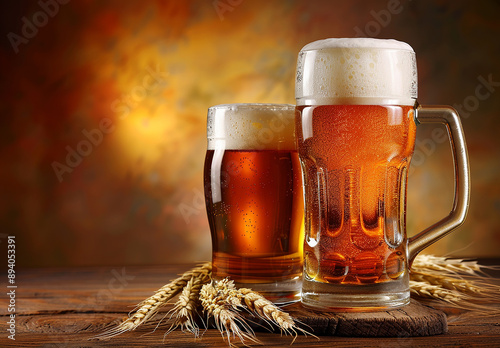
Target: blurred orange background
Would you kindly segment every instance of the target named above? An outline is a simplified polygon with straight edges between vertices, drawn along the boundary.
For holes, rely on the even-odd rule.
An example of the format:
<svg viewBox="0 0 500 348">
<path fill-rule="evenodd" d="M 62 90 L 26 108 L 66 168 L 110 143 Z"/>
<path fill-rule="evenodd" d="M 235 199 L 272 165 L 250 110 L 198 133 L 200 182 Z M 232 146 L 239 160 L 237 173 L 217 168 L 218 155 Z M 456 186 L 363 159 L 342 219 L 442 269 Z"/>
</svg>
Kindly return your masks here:
<svg viewBox="0 0 500 348">
<path fill-rule="evenodd" d="M 500 3 L 496 1 L 316 1 L 260 1 L 238 0 L 194 1 L 76 1 L 2 2 L 0 61 L 3 70 L 0 85 L 2 124 L 0 131 L 0 153 L 2 158 L 0 216 L 2 227 L 0 242 L 8 235 L 16 235 L 17 265 L 29 267 L 46 266 L 160 264 L 209 260 L 211 256 L 210 236 L 203 197 L 202 171 L 206 147 L 206 111 L 209 106 L 222 103 L 249 102 L 294 103 L 294 76 L 297 53 L 305 43 L 324 38 L 365 36 L 406 41 L 416 50 L 419 75 L 419 100 L 421 104 L 449 104 L 461 109 L 471 162 L 472 188 L 471 210 L 465 225 L 427 250 L 438 255 L 500 257 L 500 75 L 500 21 Z M 452 203 L 453 175 L 449 146 L 432 126 L 421 126 L 409 181 L 407 229 L 410 236 L 447 215 Z M 489 80 L 489 85 L 476 94 L 478 86 Z"/>
</svg>

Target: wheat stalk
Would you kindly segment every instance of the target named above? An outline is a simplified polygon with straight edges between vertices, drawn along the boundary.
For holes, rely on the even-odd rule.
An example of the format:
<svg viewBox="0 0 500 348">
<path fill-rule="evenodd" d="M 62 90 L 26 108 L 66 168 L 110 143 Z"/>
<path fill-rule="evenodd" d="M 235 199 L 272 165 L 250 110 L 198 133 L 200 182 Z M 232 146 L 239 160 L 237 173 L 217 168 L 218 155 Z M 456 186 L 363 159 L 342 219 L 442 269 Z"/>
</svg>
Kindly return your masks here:
<svg viewBox="0 0 500 348">
<path fill-rule="evenodd" d="M 142 324 L 146 322 L 156 314 L 160 308 L 164 306 L 174 297 L 183 290 L 183 289 L 192 278 L 198 279 L 202 282 L 208 282 L 211 276 L 212 265 L 209 262 L 194 268 L 186 272 L 179 277 L 173 280 L 155 292 L 155 294 L 138 304 L 135 311 L 134 310 L 130 313 L 128 318 L 116 327 L 94 337 L 98 339 L 108 339 L 125 332 L 134 330 Z"/>
<path fill-rule="evenodd" d="M 419 255 L 415 259 L 410 272 L 410 290 L 413 296 L 418 299 L 426 301 L 435 306 L 441 306 L 445 303 L 452 307 L 467 310 L 473 310 L 479 313 L 498 313 L 500 309 L 494 305 L 500 303 L 500 286 L 487 281 L 488 277 L 482 270 L 483 268 L 498 269 L 498 267 L 487 267 L 480 265 L 475 261 L 468 261 L 461 259 L 451 259 L 430 255 Z"/>
</svg>

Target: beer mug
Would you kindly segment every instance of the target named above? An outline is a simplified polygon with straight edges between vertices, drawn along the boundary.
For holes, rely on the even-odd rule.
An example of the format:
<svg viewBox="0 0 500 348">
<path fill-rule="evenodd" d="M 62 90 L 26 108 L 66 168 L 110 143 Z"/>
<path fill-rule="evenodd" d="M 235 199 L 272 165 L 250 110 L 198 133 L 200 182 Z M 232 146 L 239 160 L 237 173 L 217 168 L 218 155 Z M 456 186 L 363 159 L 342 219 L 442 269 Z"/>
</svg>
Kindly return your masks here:
<svg viewBox="0 0 500 348">
<path fill-rule="evenodd" d="M 294 134 L 295 106 L 274 104 L 229 104 L 213 106 L 208 111 L 207 128 L 208 148 L 205 161 L 204 176 L 206 207 L 211 232 L 213 255 L 213 279 L 218 280 L 228 277 L 239 287 L 247 287 L 260 292 L 270 300 L 279 303 L 298 301 L 300 297 L 302 267 L 303 225 L 303 200 L 301 172 Z"/>
<path fill-rule="evenodd" d="M 356 38 L 352 39 L 327 39 L 310 43 L 300 51 L 297 64 L 296 87 L 297 114 L 296 127 L 299 156 L 304 179 L 305 216 L 304 269 L 302 292 L 302 302 L 307 307 L 324 310 L 367 310 L 402 306 L 409 302 L 409 270 L 412 261 L 419 252 L 463 223 L 468 209 L 469 195 L 469 176 L 467 150 L 459 117 L 454 109 L 446 106 L 432 107 L 422 106 L 417 103 L 417 73 L 415 53 L 408 44 L 394 40 Z M 407 174 L 414 147 L 417 124 L 440 123 L 446 125 L 451 143 L 455 169 L 455 189 L 453 209 L 448 216 L 411 238 L 407 238 L 405 222 Z"/>
</svg>

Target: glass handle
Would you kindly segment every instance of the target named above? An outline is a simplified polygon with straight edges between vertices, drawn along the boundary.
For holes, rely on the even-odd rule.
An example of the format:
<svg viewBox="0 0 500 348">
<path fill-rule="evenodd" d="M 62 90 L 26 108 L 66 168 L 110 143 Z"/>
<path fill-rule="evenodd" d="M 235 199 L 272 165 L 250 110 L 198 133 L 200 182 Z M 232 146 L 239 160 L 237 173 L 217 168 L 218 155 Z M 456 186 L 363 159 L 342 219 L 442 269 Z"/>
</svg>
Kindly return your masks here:
<svg viewBox="0 0 500 348">
<path fill-rule="evenodd" d="M 453 156 L 455 180 L 454 201 L 452 210 L 446 217 L 409 239 L 408 250 L 410 264 L 419 252 L 435 242 L 463 224 L 467 214 L 470 196 L 470 187 L 469 164 L 466 143 L 460 119 L 455 109 L 447 106 L 422 106 L 418 105 L 415 114 L 415 120 L 417 124 L 438 123 L 444 124 L 447 129 Z"/>
</svg>

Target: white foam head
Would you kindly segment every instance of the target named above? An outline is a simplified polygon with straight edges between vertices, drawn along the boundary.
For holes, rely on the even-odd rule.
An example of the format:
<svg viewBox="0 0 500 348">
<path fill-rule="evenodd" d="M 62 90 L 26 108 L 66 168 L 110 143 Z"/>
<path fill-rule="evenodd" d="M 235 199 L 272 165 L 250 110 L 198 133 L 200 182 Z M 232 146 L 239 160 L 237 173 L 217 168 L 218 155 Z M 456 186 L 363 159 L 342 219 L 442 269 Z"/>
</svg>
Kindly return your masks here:
<svg viewBox="0 0 500 348">
<path fill-rule="evenodd" d="M 401 41 L 366 38 L 331 38 L 310 43 L 303 47 L 299 54 L 297 65 L 295 92 L 297 105 L 341 105 L 345 104 L 380 105 L 414 105 L 417 97 L 417 72 L 415 54 L 411 46 Z"/>
<path fill-rule="evenodd" d="M 293 150 L 296 148 L 295 143 L 294 124 L 295 110 L 295 105 L 285 104 L 222 104 L 208 108 L 207 127 L 208 150 L 222 149 L 231 150 Z"/>
</svg>

